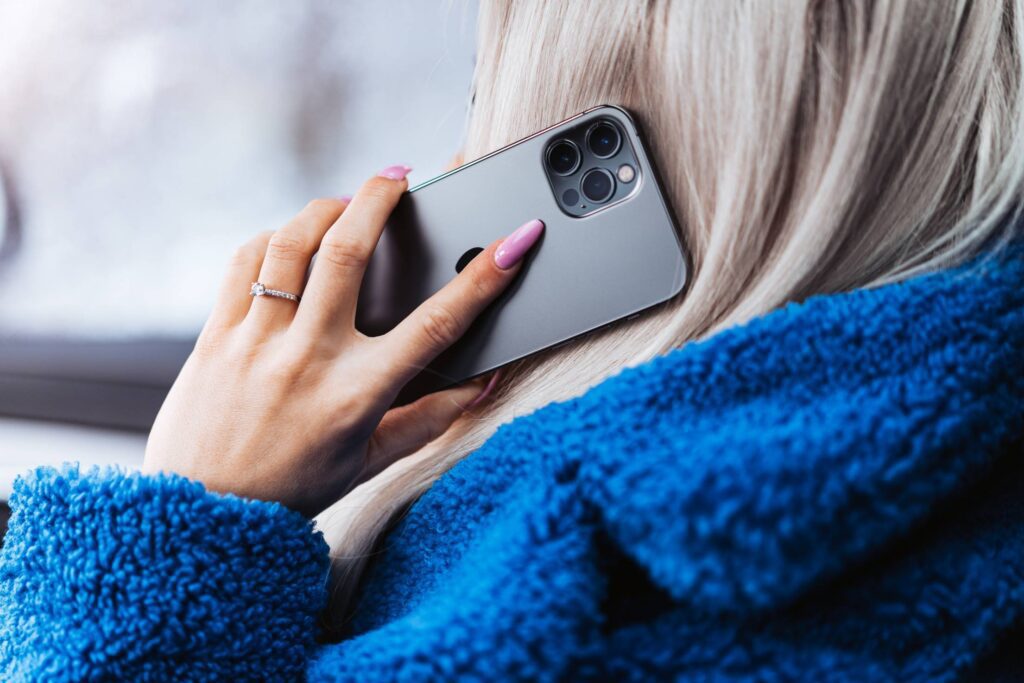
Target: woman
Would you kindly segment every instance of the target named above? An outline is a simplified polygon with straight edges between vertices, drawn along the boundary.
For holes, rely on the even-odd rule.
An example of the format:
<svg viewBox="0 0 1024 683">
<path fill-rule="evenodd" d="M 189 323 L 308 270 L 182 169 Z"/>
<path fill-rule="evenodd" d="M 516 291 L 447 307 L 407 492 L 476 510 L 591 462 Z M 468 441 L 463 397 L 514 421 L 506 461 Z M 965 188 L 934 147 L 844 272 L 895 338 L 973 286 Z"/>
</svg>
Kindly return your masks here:
<svg viewBox="0 0 1024 683">
<path fill-rule="evenodd" d="M 352 306 L 363 266 L 387 215 L 406 185 L 407 167 L 390 167 L 346 201 L 315 201 L 274 236 L 262 236 L 240 251 L 194 352 L 153 427 L 142 474 L 40 470 L 20 481 L 0 572 L 0 667 L 6 679 L 415 680 L 486 679 L 933 679 L 1012 676 L 1024 615 L 1024 471 L 1018 460 L 1024 421 L 1024 256 L 1015 242 L 1024 176 L 1024 5 L 1018 0 L 979 2 L 547 2 L 497 0 L 481 7 L 475 95 L 464 154 L 470 159 L 600 102 L 620 103 L 638 114 L 652 140 L 696 270 L 688 292 L 656 312 L 523 362 L 493 378 L 428 397 L 408 408 L 385 410 L 411 372 L 456 339 L 480 309 L 509 283 L 542 227 L 535 221 L 475 259 L 454 282 L 387 336 L 368 340 L 352 330 Z M 295 292 L 316 249 L 321 254 L 300 303 L 246 295 L 252 281 Z"/>
</svg>

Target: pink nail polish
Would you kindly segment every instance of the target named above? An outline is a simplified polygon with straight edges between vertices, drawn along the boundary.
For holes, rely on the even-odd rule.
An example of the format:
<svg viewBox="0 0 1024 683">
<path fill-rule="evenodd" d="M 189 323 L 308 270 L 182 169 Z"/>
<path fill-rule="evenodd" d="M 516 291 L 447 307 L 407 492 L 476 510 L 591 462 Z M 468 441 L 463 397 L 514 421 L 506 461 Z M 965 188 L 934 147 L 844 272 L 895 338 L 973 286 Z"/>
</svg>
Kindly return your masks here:
<svg viewBox="0 0 1024 683">
<path fill-rule="evenodd" d="M 347 204 L 351 203 L 352 199 L 352 196 L 346 195 L 339 197 L 339 200 Z"/>
<path fill-rule="evenodd" d="M 489 397 L 497 383 L 501 374 L 501 370 L 499 369 L 493 373 L 490 379 L 482 391 L 466 406 L 465 410 L 469 410 L 479 405 Z"/>
<path fill-rule="evenodd" d="M 496 265 L 503 270 L 507 270 L 520 262 L 525 255 L 541 236 L 545 227 L 542 221 L 535 219 L 524 224 L 507 237 L 499 246 L 495 252 L 494 259 Z"/>
<path fill-rule="evenodd" d="M 395 180 L 401 180 L 405 178 L 412 169 L 411 167 L 404 165 L 393 165 L 384 169 L 377 174 L 379 176 Z"/>
</svg>

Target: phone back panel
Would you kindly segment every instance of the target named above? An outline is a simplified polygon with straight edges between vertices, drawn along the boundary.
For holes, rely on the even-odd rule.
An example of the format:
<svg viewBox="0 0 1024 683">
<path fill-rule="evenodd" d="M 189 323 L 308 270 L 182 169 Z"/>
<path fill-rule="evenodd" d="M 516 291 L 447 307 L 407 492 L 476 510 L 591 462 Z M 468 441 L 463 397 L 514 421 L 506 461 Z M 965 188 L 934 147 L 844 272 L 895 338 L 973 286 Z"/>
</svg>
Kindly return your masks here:
<svg viewBox="0 0 1024 683">
<path fill-rule="evenodd" d="M 688 266 L 671 214 L 659 188 L 655 172 L 632 119 L 618 107 L 598 107 L 411 189 L 401 200 L 384 231 L 365 278 L 357 311 L 357 328 L 372 336 L 388 331 L 456 275 L 456 265 L 468 249 L 485 247 L 530 219 L 539 218 L 547 226 L 541 240 L 528 255 L 523 270 L 507 291 L 478 318 L 468 333 L 417 378 L 406 399 L 473 377 L 666 301 L 685 287 Z M 544 168 L 546 148 L 560 133 L 592 119 L 614 119 L 624 133 L 623 144 L 631 144 L 638 167 L 635 190 L 628 198 L 585 217 L 568 216 L 557 203 Z"/>
</svg>

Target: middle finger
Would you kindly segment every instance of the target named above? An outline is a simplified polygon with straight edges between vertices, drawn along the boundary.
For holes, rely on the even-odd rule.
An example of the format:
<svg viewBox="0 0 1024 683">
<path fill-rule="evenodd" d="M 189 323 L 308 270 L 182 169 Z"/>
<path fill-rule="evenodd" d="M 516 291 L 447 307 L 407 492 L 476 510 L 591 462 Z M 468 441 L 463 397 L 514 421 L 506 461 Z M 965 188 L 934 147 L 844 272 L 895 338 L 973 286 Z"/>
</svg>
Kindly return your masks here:
<svg viewBox="0 0 1024 683">
<path fill-rule="evenodd" d="M 259 280 L 266 288 L 301 295 L 309 264 L 323 237 L 330 227 L 342 214 L 347 205 L 346 201 L 334 199 L 318 199 L 311 202 L 285 226 L 271 236 L 259 275 Z M 277 327 L 287 325 L 296 314 L 296 303 L 288 300 L 266 296 L 257 298 L 250 308 L 249 317 L 253 324 L 263 327 Z"/>
<path fill-rule="evenodd" d="M 391 166 L 368 181 L 357 191 L 345 213 L 324 236 L 306 288 L 306 297 L 296 319 L 296 326 L 303 332 L 320 336 L 331 330 L 344 330 L 353 329 L 359 289 L 367 265 L 374 251 L 387 219 L 408 187 L 405 177 L 411 169 L 405 166 Z"/>
</svg>

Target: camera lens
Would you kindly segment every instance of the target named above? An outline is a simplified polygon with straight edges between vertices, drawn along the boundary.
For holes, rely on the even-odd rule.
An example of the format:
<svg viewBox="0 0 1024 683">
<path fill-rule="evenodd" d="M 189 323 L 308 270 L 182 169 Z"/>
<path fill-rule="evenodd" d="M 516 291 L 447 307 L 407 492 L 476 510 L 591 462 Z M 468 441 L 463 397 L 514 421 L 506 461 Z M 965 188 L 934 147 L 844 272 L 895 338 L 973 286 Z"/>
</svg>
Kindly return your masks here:
<svg viewBox="0 0 1024 683">
<path fill-rule="evenodd" d="M 614 191 L 615 186 L 613 177 L 607 170 L 600 168 L 595 168 L 586 172 L 581 181 L 581 192 L 587 199 L 594 203 L 602 203 L 610 199 Z"/>
<path fill-rule="evenodd" d="M 608 158 L 615 154 L 619 149 L 621 142 L 621 137 L 617 127 L 608 122 L 600 122 L 592 127 L 588 133 L 587 138 L 587 143 L 591 151 L 597 156 L 601 158 Z"/>
<path fill-rule="evenodd" d="M 560 140 L 551 146 L 548 151 L 548 164 L 555 173 L 561 175 L 568 175 L 574 172 L 578 167 L 580 163 L 580 154 L 578 149 L 575 144 L 567 140 Z"/>
</svg>

